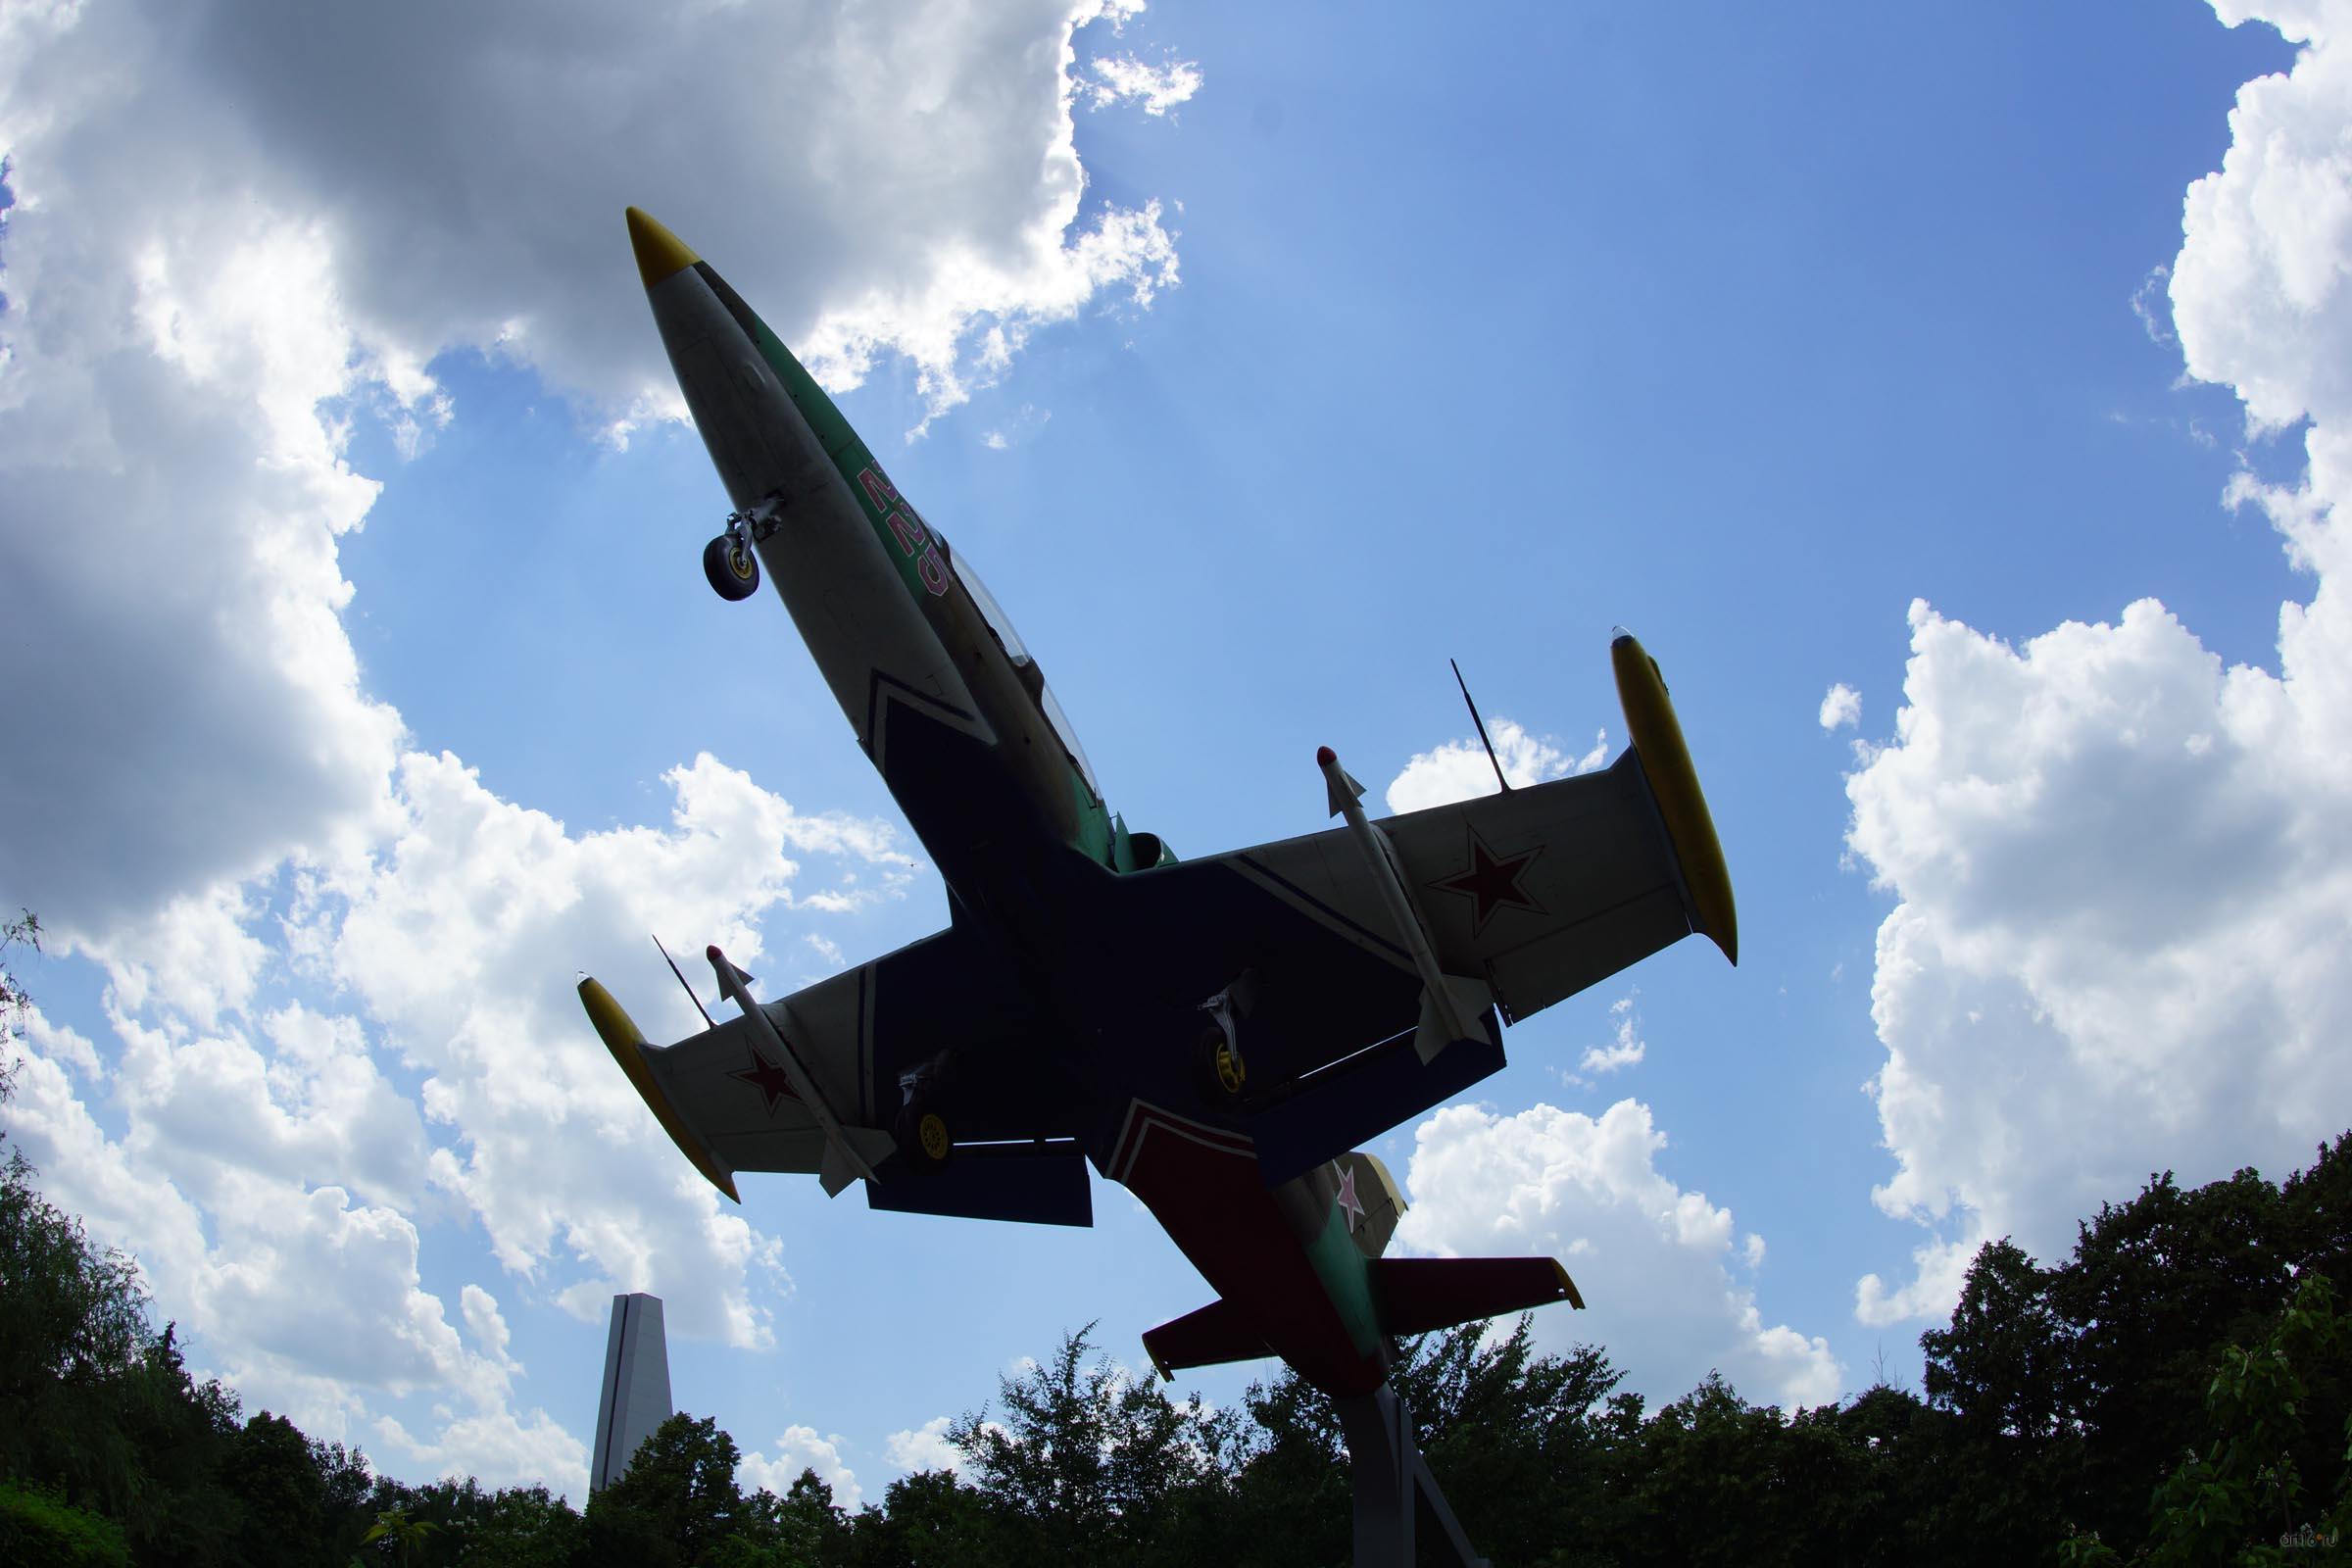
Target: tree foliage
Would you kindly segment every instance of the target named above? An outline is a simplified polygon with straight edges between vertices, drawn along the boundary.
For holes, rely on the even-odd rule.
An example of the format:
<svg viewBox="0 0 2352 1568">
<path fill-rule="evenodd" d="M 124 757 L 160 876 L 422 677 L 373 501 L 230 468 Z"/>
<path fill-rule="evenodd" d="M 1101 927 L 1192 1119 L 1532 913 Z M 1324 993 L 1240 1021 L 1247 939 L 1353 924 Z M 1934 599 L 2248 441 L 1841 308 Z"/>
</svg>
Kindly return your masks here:
<svg viewBox="0 0 2352 1568">
<path fill-rule="evenodd" d="M 1224 1456 L 1234 1442 L 1232 1418 L 1207 1413 L 1198 1398 L 1171 1402 L 1157 1383 L 1133 1376 L 1102 1355 L 1087 1360 L 1090 1327 L 1069 1336 L 1049 1360 L 999 1382 L 1003 1421 L 989 1420 L 985 1408 L 967 1413 L 950 1428 L 950 1440 L 965 1455 L 998 1544 L 1018 1542 L 1022 1558 L 1041 1563 L 1112 1564 L 1187 1560 L 1200 1516 L 1216 1505 L 1225 1490 Z"/>
<path fill-rule="evenodd" d="M 39 954 L 41 928 L 37 916 L 28 909 L 22 909 L 18 918 L 0 922 L 0 1044 L 12 1040 L 22 1017 L 30 1005 L 30 999 L 13 972 L 8 955 L 11 948 L 22 947 Z"/>
</svg>

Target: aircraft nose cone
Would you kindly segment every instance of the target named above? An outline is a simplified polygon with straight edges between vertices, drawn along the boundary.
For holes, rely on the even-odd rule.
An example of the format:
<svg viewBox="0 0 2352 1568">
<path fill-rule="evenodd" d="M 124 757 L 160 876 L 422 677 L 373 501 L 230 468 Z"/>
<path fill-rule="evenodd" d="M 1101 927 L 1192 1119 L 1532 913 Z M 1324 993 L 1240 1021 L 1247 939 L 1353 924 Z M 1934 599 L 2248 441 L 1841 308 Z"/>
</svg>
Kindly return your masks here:
<svg viewBox="0 0 2352 1568">
<path fill-rule="evenodd" d="M 636 207 L 626 208 L 626 218 L 632 244 L 644 286 L 649 290 L 676 272 L 697 263 L 700 259 L 662 224 Z"/>
</svg>

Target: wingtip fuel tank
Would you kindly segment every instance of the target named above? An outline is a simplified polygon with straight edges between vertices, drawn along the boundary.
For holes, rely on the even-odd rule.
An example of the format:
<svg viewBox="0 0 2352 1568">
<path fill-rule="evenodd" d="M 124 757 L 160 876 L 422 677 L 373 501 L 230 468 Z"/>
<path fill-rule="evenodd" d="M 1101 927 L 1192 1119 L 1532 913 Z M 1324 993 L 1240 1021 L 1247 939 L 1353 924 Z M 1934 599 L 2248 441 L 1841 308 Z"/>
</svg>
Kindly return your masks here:
<svg viewBox="0 0 2352 1568">
<path fill-rule="evenodd" d="M 643 1032 L 613 997 L 596 979 L 583 977 L 576 989 L 595 1030 L 666 1134 L 695 1168 L 730 1200 L 741 1201 L 731 1171 L 674 1108 L 655 1077 L 644 1054 L 650 1048 Z"/>
<path fill-rule="evenodd" d="M 1613 670 L 1629 731 L 1678 857 L 1701 933 L 1713 940 L 1731 962 L 1738 964 L 1737 913 L 1728 865 L 1659 665 L 1632 633 L 1619 628 L 1611 648 Z"/>
</svg>

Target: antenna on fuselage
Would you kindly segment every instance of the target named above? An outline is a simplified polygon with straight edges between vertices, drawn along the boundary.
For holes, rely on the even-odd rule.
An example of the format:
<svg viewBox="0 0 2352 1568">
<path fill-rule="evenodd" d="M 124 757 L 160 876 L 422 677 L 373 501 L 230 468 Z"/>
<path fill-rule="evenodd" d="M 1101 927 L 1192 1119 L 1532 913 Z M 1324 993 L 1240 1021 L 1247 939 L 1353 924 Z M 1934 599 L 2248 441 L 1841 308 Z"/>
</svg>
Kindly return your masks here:
<svg viewBox="0 0 2352 1568">
<path fill-rule="evenodd" d="M 1502 792 L 1509 793 L 1513 787 L 1508 783 L 1475 704 L 1468 692 L 1457 662 L 1449 659 L 1449 662 L 1481 741 L 1493 765 Z"/>
<path fill-rule="evenodd" d="M 652 934 L 658 948 L 680 984 L 685 990 L 709 1028 L 715 1028 L 715 1024 L 703 1006 L 691 984 L 686 981 L 681 971 L 659 938 L 658 934 Z"/>
</svg>

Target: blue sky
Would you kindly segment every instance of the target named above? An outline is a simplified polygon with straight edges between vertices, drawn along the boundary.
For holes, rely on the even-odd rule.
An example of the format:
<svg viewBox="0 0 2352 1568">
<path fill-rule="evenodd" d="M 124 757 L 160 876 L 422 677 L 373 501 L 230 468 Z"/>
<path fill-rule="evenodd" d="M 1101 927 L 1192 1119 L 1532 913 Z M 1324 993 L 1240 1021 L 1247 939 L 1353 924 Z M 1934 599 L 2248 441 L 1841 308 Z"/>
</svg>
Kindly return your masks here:
<svg viewBox="0 0 2352 1568">
<path fill-rule="evenodd" d="M 0 528 L 17 760 L 1 772 L 0 905 L 31 904 L 56 933 L 9 1128 L 100 1237 L 134 1248 L 202 1364 L 393 1470 L 581 1484 L 610 1291 L 662 1294 L 679 1403 L 721 1418 L 767 1481 L 811 1461 L 873 1498 L 1007 1367 L 1088 1321 L 1115 1356 L 1207 1291 L 1123 1193 L 1099 1184 L 1092 1233 L 883 1216 L 771 1176 L 721 1216 L 629 1097 L 568 999 L 574 969 L 597 972 L 654 1028 L 692 1018 L 643 933 L 748 954 L 771 995 L 936 929 L 944 898 L 773 599 L 720 605 L 695 564 L 725 504 L 671 388 L 625 248 L 619 208 L 643 204 L 705 255 L 836 385 L 841 406 L 1018 621 L 1128 821 L 1200 855 L 1321 826 L 1320 743 L 1397 805 L 1477 786 L 1448 656 L 1533 773 L 1624 744 L 1604 654 L 1612 624 L 1636 628 L 1666 668 L 1729 854 L 1742 916 L 1740 968 L 1688 943 L 1512 1030 L 1507 1071 L 1379 1145 L 1415 1203 L 1404 1246 L 1564 1255 L 1593 1309 L 1539 1321 L 1547 1345 L 1592 1337 L 1657 1398 L 1721 1366 L 1751 1398 L 1804 1403 L 1905 1376 L 1983 1237 L 2062 1252 L 2076 1217 L 2160 1169 L 2283 1173 L 2352 1116 L 2323 1043 L 2343 1015 L 2343 614 L 2329 599 L 2352 199 L 2330 148 L 2352 115 L 2332 7 L 2227 27 L 2207 6 L 1701 13 L 1300 7 L 1254 15 L 1054 7 L 901 24 L 810 3 L 647 31 L 620 12 L 566 33 L 558 72 L 515 53 L 529 15 L 241 29 L 210 14 L 173 49 L 133 7 L 13 17 L 0 34 L 0 135 L 16 204 L 0 236 Z M 1261 1367 L 1185 1380 L 1230 1401 Z M 1859 693 L 1858 725 L 1823 719 L 1835 684 Z"/>
</svg>

